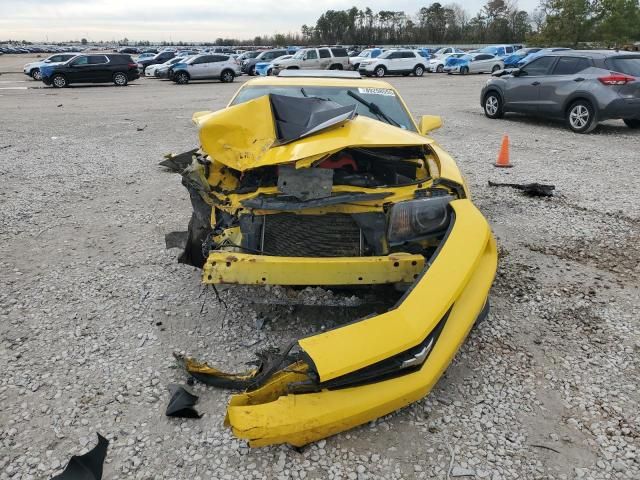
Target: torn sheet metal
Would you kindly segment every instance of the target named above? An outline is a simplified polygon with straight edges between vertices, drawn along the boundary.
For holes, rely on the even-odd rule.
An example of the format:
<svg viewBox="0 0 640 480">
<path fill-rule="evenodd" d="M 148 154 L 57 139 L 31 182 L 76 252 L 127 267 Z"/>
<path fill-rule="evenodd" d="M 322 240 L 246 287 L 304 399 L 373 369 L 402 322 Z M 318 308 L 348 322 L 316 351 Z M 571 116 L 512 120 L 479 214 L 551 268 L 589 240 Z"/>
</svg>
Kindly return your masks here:
<svg viewBox="0 0 640 480">
<path fill-rule="evenodd" d="M 101 480 L 103 475 L 103 466 L 107 453 L 109 441 L 97 432 L 98 441 L 97 445 L 91 450 L 85 454 L 79 456 L 73 455 L 62 473 L 52 478 L 51 480 Z"/>
<path fill-rule="evenodd" d="M 429 145 L 434 142 L 416 133 L 401 129 L 364 116 L 348 117 L 342 119 L 340 123 L 331 124 L 319 130 L 310 129 L 303 138 L 293 139 L 284 144 L 279 138 L 277 120 L 274 116 L 271 101 L 268 95 L 215 112 L 200 112 L 194 116 L 194 121 L 199 127 L 199 135 L 203 151 L 213 159 L 239 171 L 243 171 L 260 167 L 285 163 L 290 163 L 309 158 L 317 159 L 326 154 L 330 154 L 351 146 L 389 147 L 398 146 L 418 146 Z"/>
</svg>

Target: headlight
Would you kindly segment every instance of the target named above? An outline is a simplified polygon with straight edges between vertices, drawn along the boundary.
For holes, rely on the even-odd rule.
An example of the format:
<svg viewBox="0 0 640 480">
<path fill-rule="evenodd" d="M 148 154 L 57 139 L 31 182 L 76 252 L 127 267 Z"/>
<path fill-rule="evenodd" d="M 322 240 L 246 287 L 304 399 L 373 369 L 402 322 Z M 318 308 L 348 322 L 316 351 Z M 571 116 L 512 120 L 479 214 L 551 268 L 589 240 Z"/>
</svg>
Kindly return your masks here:
<svg viewBox="0 0 640 480">
<path fill-rule="evenodd" d="M 443 232 L 448 227 L 450 220 L 448 205 L 454 197 L 450 195 L 431 197 L 401 202 L 394 205 L 391 209 L 387 238 L 390 244 L 398 244 Z"/>
</svg>

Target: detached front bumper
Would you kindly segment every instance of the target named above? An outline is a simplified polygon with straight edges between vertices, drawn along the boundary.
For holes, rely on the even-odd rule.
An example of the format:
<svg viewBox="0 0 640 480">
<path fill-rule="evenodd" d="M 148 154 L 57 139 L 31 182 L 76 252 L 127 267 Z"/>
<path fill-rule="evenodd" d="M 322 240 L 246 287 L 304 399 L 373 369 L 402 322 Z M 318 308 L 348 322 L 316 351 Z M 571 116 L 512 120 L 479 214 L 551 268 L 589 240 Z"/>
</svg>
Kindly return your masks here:
<svg viewBox="0 0 640 480">
<path fill-rule="evenodd" d="M 304 368 L 293 365 L 278 372 L 258 389 L 232 396 L 224 423 L 231 427 L 235 435 L 249 441 L 253 447 L 282 443 L 301 446 L 367 422 L 410 404 L 428 394 L 449 364 L 479 316 L 484 313 L 488 295 L 497 267 L 496 245 L 486 220 L 469 200 L 457 200 L 450 203 L 454 216 L 448 232 L 440 248 L 427 263 L 420 276 L 398 305 L 383 314 L 366 318 L 326 332 L 299 340 L 298 345 L 306 359 Z M 348 377 L 356 379 L 369 368 L 420 345 L 440 327 L 439 333 L 424 362 L 406 373 L 380 380 L 372 379 L 359 385 L 333 389 L 326 383 Z M 307 378 L 307 368 L 319 382 L 319 392 L 290 394 L 289 385 Z"/>
</svg>

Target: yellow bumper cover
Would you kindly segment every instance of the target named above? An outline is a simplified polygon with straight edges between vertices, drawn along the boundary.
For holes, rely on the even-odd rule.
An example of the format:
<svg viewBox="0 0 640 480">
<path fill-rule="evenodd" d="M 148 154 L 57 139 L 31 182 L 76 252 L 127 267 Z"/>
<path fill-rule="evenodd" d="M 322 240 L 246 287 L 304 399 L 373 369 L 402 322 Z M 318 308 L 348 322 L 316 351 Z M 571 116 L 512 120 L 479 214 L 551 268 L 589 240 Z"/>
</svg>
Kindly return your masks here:
<svg viewBox="0 0 640 480">
<path fill-rule="evenodd" d="M 303 285 L 340 285 L 397 283 L 401 282 L 410 283 L 414 282 L 424 268 L 425 260 L 422 255 L 404 254 L 400 253 L 387 256 L 322 258 L 269 256 L 222 252 L 214 252 L 209 254 L 207 261 L 203 267 L 203 283 L 210 284 L 232 283 L 236 284 Z"/>
<path fill-rule="evenodd" d="M 231 427 L 235 435 L 248 440 L 253 447 L 279 443 L 301 446 L 367 422 L 405 406 L 423 397 L 430 391 L 451 361 L 484 307 L 497 267 L 497 254 L 495 242 L 485 219 L 469 200 L 458 200 L 450 203 L 455 212 L 454 223 L 441 249 L 399 305 L 391 311 L 327 332 L 300 340 L 299 344 L 309 357 L 322 382 L 354 371 L 418 345 L 425 338 L 449 310 L 449 315 L 435 346 L 419 370 L 387 380 L 355 387 L 301 394 L 288 394 L 287 385 L 304 377 L 299 371 L 281 371 L 263 386 L 253 391 L 233 396 L 230 402 L 225 423 Z"/>
</svg>

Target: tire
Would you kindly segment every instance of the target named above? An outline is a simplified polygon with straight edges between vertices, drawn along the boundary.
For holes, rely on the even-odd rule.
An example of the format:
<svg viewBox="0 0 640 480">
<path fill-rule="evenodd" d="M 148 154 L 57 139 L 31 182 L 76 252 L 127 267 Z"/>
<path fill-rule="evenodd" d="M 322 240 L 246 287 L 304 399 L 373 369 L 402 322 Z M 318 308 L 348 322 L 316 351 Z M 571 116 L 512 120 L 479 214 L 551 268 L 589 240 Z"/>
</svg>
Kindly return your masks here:
<svg viewBox="0 0 640 480">
<path fill-rule="evenodd" d="M 414 76 L 418 77 L 422 77 L 424 74 L 424 67 L 421 65 L 416 65 L 413 71 Z"/>
<path fill-rule="evenodd" d="M 61 74 L 56 74 L 52 79 L 52 85 L 56 88 L 64 88 L 68 86 L 68 84 L 67 80 L 65 76 Z"/>
<path fill-rule="evenodd" d="M 444 65 L 438 65 L 436 69 L 436 72 L 439 73 L 443 73 Z"/>
<path fill-rule="evenodd" d="M 256 74 L 255 66 L 251 66 L 253 67 L 250 67 L 249 72 L 248 71 L 249 76 L 255 76 Z"/>
<path fill-rule="evenodd" d="M 231 70 L 224 70 L 221 74 L 220 81 L 223 83 L 231 83 L 234 81 L 235 75 L 233 71 Z"/>
<path fill-rule="evenodd" d="M 30 76 L 35 80 L 38 81 L 42 80 L 42 75 L 39 69 L 37 68 L 35 69 L 34 69 L 30 72 Z"/>
<path fill-rule="evenodd" d="M 380 67 L 376 67 L 374 71 L 375 76 L 380 78 L 385 76 L 386 72 L 386 68 L 383 66 L 378 66 Z"/>
<path fill-rule="evenodd" d="M 354 71 L 358 71 L 359 69 L 359 63 L 357 63 L 353 65 L 353 69 Z"/>
<path fill-rule="evenodd" d="M 126 74 L 122 72 L 116 72 L 113 76 L 113 81 L 116 86 L 126 86 L 128 83 L 128 79 Z"/>
<path fill-rule="evenodd" d="M 273 69 L 268 69 L 266 75 L 267 76 L 272 76 L 273 74 Z"/>
<path fill-rule="evenodd" d="M 483 104 L 484 113 L 488 118 L 495 119 L 502 118 L 504 114 L 504 109 L 502 100 L 499 94 L 494 91 L 489 91 L 485 96 Z"/>
<path fill-rule="evenodd" d="M 577 100 L 570 105 L 566 112 L 565 118 L 567 127 L 575 133 L 590 133 L 597 125 L 595 109 L 589 101 L 585 100 Z"/>
<path fill-rule="evenodd" d="M 467 67 L 462 67 L 460 70 L 460 74 L 463 75 L 467 75 L 469 72 L 469 68 Z"/>
<path fill-rule="evenodd" d="M 184 85 L 189 83 L 189 76 L 187 73 L 183 72 L 176 72 L 178 73 L 174 73 L 173 78 L 174 82 L 181 85 Z"/>
<path fill-rule="evenodd" d="M 491 73 L 493 73 L 501 69 L 500 65 L 494 65 L 491 70 Z"/>
<path fill-rule="evenodd" d="M 640 128 L 640 119 L 623 119 L 624 123 L 630 128 L 632 129 L 636 129 Z"/>
</svg>

